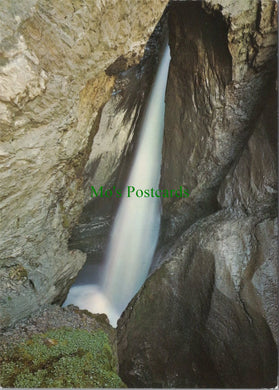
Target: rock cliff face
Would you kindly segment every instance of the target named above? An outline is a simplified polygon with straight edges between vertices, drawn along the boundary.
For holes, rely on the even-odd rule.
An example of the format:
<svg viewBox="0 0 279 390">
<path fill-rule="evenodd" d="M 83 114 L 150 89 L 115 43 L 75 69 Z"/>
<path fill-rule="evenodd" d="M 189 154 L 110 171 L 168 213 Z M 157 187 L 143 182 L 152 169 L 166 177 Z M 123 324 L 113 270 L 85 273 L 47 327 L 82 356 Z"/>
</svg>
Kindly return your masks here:
<svg viewBox="0 0 279 390">
<path fill-rule="evenodd" d="M 271 0 L 211 0 L 197 2 L 171 1 L 168 13 L 169 37 L 172 58 L 167 89 L 161 189 L 183 186 L 191 193 L 189 199 L 164 199 L 160 238 L 150 277 L 126 309 L 118 324 L 118 347 L 121 378 L 131 387 L 271 387 L 276 385 L 278 327 L 276 243 L 277 239 L 276 201 L 277 189 L 276 122 L 276 93 L 277 3 Z M 140 116 L 153 72 L 149 59 L 158 52 L 150 45 L 143 54 L 145 45 L 166 5 L 167 0 L 112 0 L 80 1 L 26 0 L 23 4 L 14 0 L 3 0 L 0 12 L 0 129 L 1 133 L 0 156 L 1 210 L 0 327 L 7 327 L 47 303 L 61 303 L 70 285 L 85 261 L 84 251 L 97 263 L 101 258 L 117 203 L 90 201 L 90 185 L 107 187 L 123 183 L 132 150 L 136 142 Z M 68 249 L 68 241 L 74 224 L 74 229 Z"/>
<path fill-rule="evenodd" d="M 216 195 L 221 182 L 234 162 L 239 156 L 247 140 L 255 128 L 255 124 L 262 109 L 262 103 L 270 89 L 270 81 L 275 70 L 277 34 L 276 36 L 275 6 L 273 2 L 256 2 L 239 2 L 234 7 L 232 2 L 221 2 L 222 13 L 208 3 L 202 8 L 201 3 L 175 2 L 170 9 L 170 41 L 172 58 L 166 100 L 165 137 L 164 142 L 161 184 L 162 188 L 175 188 L 181 185 L 188 189 L 192 195 L 189 199 L 178 201 L 173 198 L 164 204 L 164 241 L 191 224 L 199 217 L 206 215 L 217 209 Z"/>
<path fill-rule="evenodd" d="M 120 375 L 130 387 L 213 387 L 246 388 L 271 387 L 276 384 L 277 367 L 276 360 L 277 355 L 275 342 L 272 336 L 271 327 L 276 332 L 276 284 L 276 221 L 272 219 L 262 221 L 254 216 L 248 217 L 242 212 L 224 210 L 197 222 L 180 237 L 166 255 L 165 262 L 146 282 L 143 288 L 131 302 L 118 323 L 118 350 L 120 362 Z"/>
<path fill-rule="evenodd" d="M 137 295 L 128 306 L 118 323 L 118 344 L 120 363 L 120 375 L 130 387 L 270 387 L 276 385 L 277 365 L 276 342 L 278 338 L 277 275 L 277 218 L 276 203 L 277 185 L 275 72 L 276 64 L 276 3 L 267 1 L 249 2 L 210 1 L 202 3 L 174 2 L 169 11 L 170 46 L 172 55 L 166 99 L 165 132 L 161 184 L 161 188 L 175 188 L 181 185 L 190 190 L 190 197 L 185 200 L 173 199 L 164 202 L 160 242 L 153 266 L 153 272 Z"/>
<path fill-rule="evenodd" d="M 1 211 L 0 326 L 6 326 L 37 309 L 39 305 L 59 299 L 65 294 L 70 283 L 84 263 L 86 255 L 76 250 L 68 251 L 67 244 L 70 229 L 76 222 L 82 210 L 83 202 L 82 173 L 89 154 L 92 140 L 98 128 L 99 114 L 101 108 L 109 98 L 114 83 L 113 68 L 124 70 L 139 61 L 147 41 L 162 13 L 167 0 L 139 0 L 131 2 L 98 0 L 94 2 L 71 0 L 61 2 L 45 0 L 29 0 L 22 2 L 5 0 L 1 2 L 0 83 L 0 124 L 1 136 L 0 157 Z"/>
</svg>

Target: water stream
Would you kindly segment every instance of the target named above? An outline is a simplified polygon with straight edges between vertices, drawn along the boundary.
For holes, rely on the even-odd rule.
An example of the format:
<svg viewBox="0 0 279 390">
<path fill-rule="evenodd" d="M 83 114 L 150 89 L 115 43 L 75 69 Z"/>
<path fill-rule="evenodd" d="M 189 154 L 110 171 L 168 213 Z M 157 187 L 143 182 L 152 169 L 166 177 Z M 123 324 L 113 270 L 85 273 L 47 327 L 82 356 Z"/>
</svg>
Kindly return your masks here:
<svg viewBox="0 0 279 390">
<path fill-rule="evenodd" d="M 107 314 L 112 325 L 116 326 L 117 320 L 129 302 L 143 284 L 147 276 L 158 239 L 160 220 L 160 198 L 152 197 L 137 197 L 134 192 L 127 198 L 127 186 L 133 186 L 135 190 L 158 189 L 159 185 L 164 123 L 165 94 L 170 58 L 169 46 L 167 44 L 160 61 L 154 82 L 151 91 L 142 123 L 138 145 L 135 156 L 125 189 L 125 196 L 123 195 L 114 222 L 106 256 L 103 276 L 98 285 L 74 285 L 70 290 L 65 305 L 74 304 L 83 309 L 87 309 L 93 312 L 103 312 Z"/>
</svg>

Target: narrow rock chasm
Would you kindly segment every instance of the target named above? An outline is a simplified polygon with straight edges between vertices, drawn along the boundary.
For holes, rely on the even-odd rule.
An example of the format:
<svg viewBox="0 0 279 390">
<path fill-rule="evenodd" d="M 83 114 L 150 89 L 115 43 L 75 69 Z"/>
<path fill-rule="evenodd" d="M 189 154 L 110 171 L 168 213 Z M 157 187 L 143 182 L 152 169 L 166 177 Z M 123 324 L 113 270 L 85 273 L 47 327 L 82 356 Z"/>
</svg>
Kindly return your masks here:
<svg viewBox="0 0 279 390">
<path fill-rule="evenodd" d="M 181 185 L 189 189 L 190 197 L 186 199 L 163 199 L 160 237 L 148 280 L 124 312 L 118 324 L 118 349 L 121 378 L 131 387 L 250 387 L 273 386 L 276 382 L 277 303 L 276 298 L 276 187 L 276 152 L 273 146 L 276 138 L 276 97 L 274 48 L 256 47 L 249 40 L 245 41 L 247 52 L 255 51 L 254 60 L 247 63 L 235 49 L 234 36 L 244 34 L 241 21 L 235 32 L 224 10 L 195 2 L 172 2 L 167 13 L 171 59 L 166 95 L 166 108 L 160 188 L 175 188 Z M 80 240 L 92 258 L 101 261 L 108 238 L 112 215 L 116 213 L 109 202 L 102 202 L 105 212 L 94 206 L 95 200 L 86 206 L 83 218 L 93 221 L 84 226 L 85 238 Z M 127 128 L 133 128 L 140 113 L 141 104 L 135 109 L 133 97 L 139 95 L 132 76 L 124 90 L 115 88 L 115 103 L 108 103 L 103 112 L 99 130 L 115 126 L 121 118 L 110 119 L 110 113 L 120 107 L 124 108 L 121 119 Z M 101 184 L 105 173 L 100 165 L 91 165 L 89 177 Z M 83 234 L 80 225 L 74 233 L 71 245 L 75 245 Z M 117 174 L 108 176 L 110 185 L 119 177 L 119 169 Z M 266 35 L 274 39 L 274 30 L 267 28 Z M 267 58 L 256 63 L 263 50 Z M 123 73 L 115 85 L 123 86 Z M 127 74 L 135 75 L 139 68 L 132 68 Z M 263 34 L 264 26 L 253 34 Z M 248 358 L 242 359 L 244 347 Z M 121 170 L 127 175 L 124 161 Z M 251 32 L 255 27 L 251 19 Z M 270 235 L 262 234 L 266 228 Z M 132 162 L 127 158 L 126 167 Z M 148 78 L 149 71 L 142 74 Z"/>
<path fill-rule="evenodd" d="M 277 142 L 277 4 L 274 0 L 240 1 L 207 0 L 202 2 L 188 1 L 137 0 L 133 4 L 120 0 L 111 3 L 68 0 L 60 4 L 51 0 L 29 0 L 22 4 L 4 0 L 0 29 L 0 128 L 1 134 L 0 157 L 1 198 L 0 335 L 1 362 L 0 387 L 87 387 L 120 386 L 154 388 L 267 388 L 277 386 L 278 298 Z M 186 188 L 190 196 L 161 198 L 161 219 L 158 243 L 146 280 L 127 306 L 113 330 L 104 314 L 91 313 L 73 306 L 62 307 L 71 286 L 95 285 L 101 278 L 113 225 L 121 203 L 119 198 L 91 198 L 91 186 L 108 190 L 114 187 L 124 191 L 141 137 L 141 130 L 160 58 L 160 49 L 168 34 L 171 57 L 166 88 L 160 190 Z M 76 350 L 63 350 L 64 357 L 85 359 L 80 350 L 87 332 L 96 331 L 103 343 L 99 352 L 113 361 L 108 372 L 92 379 L 85 373 L 83 386 L 74 376 L 42 373 L 36 365 L 23 375 L 24 358 L 17 374 L 9 377 L 10 368 L 18 363 L 8 360 L 6 351 L 24 341 L 21 352 L 15 348 L 15 356 L 39 342 L 39 347 L 61 348 L 65 326 L 75 333 Z M 89 364 L 101 363 L 92 356 Z"/>
<path fill-rule="evenodd" d="M 161 235 L 150 276 L 141 290 L 127 307 L 118 324 L 118 348 L 121 378 L 131 387 L 270 387 L 276 385 L 278 328 L 277 323 L 277 286 L 276 240 L 277 234 L 276 203 L 277 157 L 272 145 L 276 133 L 275 116 L 277 100 L 275 90 L 275 69 L 276 63 L 274 47 L 267 50 L 265 44 L 256 48 L 253 42 L 245 39 L 246 29 L 243 16 L 239 16 L 238 24 L 226 17 L 226 10 L 199 3 L 174 2 L 169 8 L 169 32 L 172 57 L 166 96 L 165 130 L 160 188 L 184 186 L 190 190 L 190 197 L 186 199 L 164 199 L 162 212 Z M 264 11 L 268 10 L 261 6 L 261 31 L 255 31 L 254 19 L 250 16 L 251 29 L 256 37 L 262 34 L 267 36 L 262 40 L 276 39 L 272 28 L 263 25 Z M 245 49 L 250 56 L 254 49 L 253 61 L 249 61 L 238 54 Z M 236 49 L 236 37 L 240 37 Z"/>
</svg>

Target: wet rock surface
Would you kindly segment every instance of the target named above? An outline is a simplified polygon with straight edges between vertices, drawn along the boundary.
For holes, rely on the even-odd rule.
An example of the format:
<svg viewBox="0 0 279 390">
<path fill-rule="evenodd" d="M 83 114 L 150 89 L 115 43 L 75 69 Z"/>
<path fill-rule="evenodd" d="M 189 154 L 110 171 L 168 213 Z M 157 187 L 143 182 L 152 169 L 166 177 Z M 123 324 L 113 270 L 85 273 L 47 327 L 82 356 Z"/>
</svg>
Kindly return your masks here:
<svg viewBox="0 0 279 390">
<path fill-rule="evenodd" d="M 277 126 L 275 114 L 277 108 L 276 87 L 272 84 L 262 112 L 255 125 L 255 129 L 244 148 L 241 156 L 232 167 L 220 187 L 218 194 L 218 201 L 221 207 L 225 207 L 232 208 L 236 206 L 241 206 L 250 214 L 257 212 L 264 214 L 276 210 L 277 200 L 277 146 Z"/>
<path fill-rule="evenodd" d="M 277 336 L 277 315 L 278 311 L 276 295 L 277 277 L 277 266 L 275 254 L 277 246 L 277 221 L 270 219 L 262 221 L 255 216 L 249 218 L 242 212 L 224 210 L 197 222 L 180 237 L 166 255 L 164 264 L 150 276 L 140 291 L 131 302 L 118 322 L 118 349 L 120 365 L 120 375 L 130 387 L 261 387 L 271 387 L 276 385 L 277 365 L 277 352 L 275 340 Z M 268 225 L 269 234 L 262 235 Z M 267 268 L 271 269 L 268 273 L 260 271 Z M 261 281 L 258 281 L 257 273 L 261 273 Z"/>
<path fill-rule="evenodd" d="M 276 42 L 276 2 L 226 2 L 210 1 L 203 4 L 176 2 L 170 7 L 170 41 L 172 57 L 166 99 L 165 134 L 163 153 L 161 188 L 175 188 L 181 185 L 191 191 L 190 197 L 184 200 L 164 198 L 161 227 L 161 235 L 151 274 L 140 291 L 130 303 L 118 323 L 118 344 L 121 376 L 130 387 L 272 387 L 276 386 L 277 366 L 278 314 L 277 283 L 278 268 L 277 261 L 277 189 L 276 122 L 275 115 L 277 103 L 274 71 L 276 62 L 274 55 Z"/>
<path fill-rule="evenodd" d="M 161 177 L 161 188 L 177 188 L 181 185 L 190 192 L 190 198 L 182 199 L 164 199 L 163 210 L 162 242 L 171 241 L 173 237 L 198 219 L 219 209 L 216 199 L 219 187 L 234 162 L 238 160 L 248 139 L 254 130 L 258 119 L 263 109 L 263 104 L 270 93 L 275 77 L 276 60 L 275 53 L 277 43 L 276 30 L 277 26 L 274 17 L 275 7 L 265 7 L 266 2 L 253 2 L 248 5 L 243 2 L 234 5 L 230 2 L 221 3 L 220 7 L 210 7 L 211 2 L 205 4 L 190 2 L 176 2 L 170 7 L 169 16 L 170 43 L 172 60 L 170 66 L 166 98 L 165 131 Z M 258 46 L 254 47 L 251 39 L 262 37 Z M 248 56 L 253 54 L 253 62 Z M 260 8 L 256 13 L 258 3 Z"/>
</svg>

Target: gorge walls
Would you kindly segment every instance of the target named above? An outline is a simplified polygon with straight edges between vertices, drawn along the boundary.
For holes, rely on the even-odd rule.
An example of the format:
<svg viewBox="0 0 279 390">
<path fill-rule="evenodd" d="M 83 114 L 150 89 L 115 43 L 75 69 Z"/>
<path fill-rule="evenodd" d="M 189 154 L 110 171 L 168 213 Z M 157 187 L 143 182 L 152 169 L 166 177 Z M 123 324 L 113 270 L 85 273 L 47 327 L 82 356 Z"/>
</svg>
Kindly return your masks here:
<svg viewBox="0 0 279 390">
<path fill-rule="evenodd" d="M 188 199 L 164 199 L 162 213 L 161 238 L 150 276 L 140 291 L 130 303 L 118 322 L 118 343 L 121 377 L 131 387 L 271 387 L 276 385 L 277 367 L 278 314 L 277 291 L 277 216 L 276 93 L 276 2 L 217 2 L 173 2 L 169 10 L 169 32 L 172 58 L 166 97 L 165 133 L 162 165 L 161 188 L 175 188 L 181 185 L 191 193 Z"/>
<path fill-rule="evenodd" d="M 169 222 L 165 224 L 164 239 L 169 238 L 182 228 L 188 226 L 199 217 L 210 213 L 218 208 L 216 197 L 218 189 L 234 160 L 238 159 L 244 145 L 252 132 L 262 109 L 263 103 L 271 88 L 270 83 L 275 77 L 276 28 L 275 11 L 272 2 L 256 2 L 235 5 L 230 11 L 222 2 L 222 13 L 211 8 L 210 4 L 177 2 L 172 5 L 169 13 L 170 39 L 172 58 L 166 99 L 167 103 L 161 184 L 162 188 L 183 186 L 190 191 L 191 197 L 182 201 L 175 199 L 165 201 L 163 215 Z"/>
<path fill-rule="evenodd" d="M 77 250 L 68 250 L 67 245 L 71 229 L 77 221 L 83 206 L 83 170 L 89 155 L 93 137 L 98 129 L 99 111 L 109 98 L 114 84 L 114 77 L 105 73 L 116 62 L 119 72 L 138 62 L 142 55 L 146 43 L 168 2 L 164 0 L 124 2 L 119 0 L 94 2 L 70 0 L 61 2 L 38 0 L 19 1 L 5 0 L 1 2 L 0 85 L 0 110 L 1 144 L 0 148 L 1 218 L 0 319 L 2 328 L 35 311 L 43 303 L 63 300 L 70 285 L 85 261 L 85 255 Z"/>
<path fill-rule="evenodd" d="M 168 2 L 161 0 L 66 1 L 26 0 L 24 4 L 11 0 L 3 0 L 0 11 L 0 120 L 1 252 L 0 275 L 0 327 L 7 328 L 47 303 L 62 303 L 70 287 L 86 260 L 100 264 L 118 203 L 90 201 L 90 186 L 124 185 L 137 140 L 139 126 L 158 55 L 158 50 L 168 22 L 171 59 L 166 96 L 166 110 L 160 188 L 165 189 L 185 187 L 190 194 L 188 199 L 163 199 L 160 238 L 149 277 L 121 316 L 117 329 L 120 376 L 129 387 L 272 387 L 276 386 L 278 325 L 277 281 L 277 191 L 276 118 L 277 96 L 276 73 L 277 27 L 277 3 L 271 0 L 245 0 L 171 1 L 167 12 L 148 41 Z"/>
</svg>

